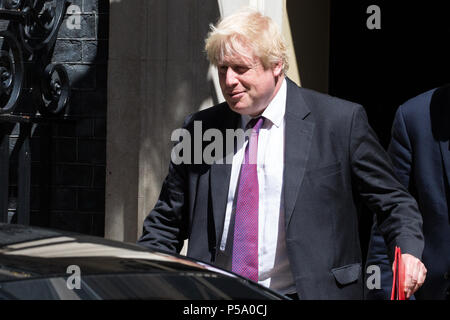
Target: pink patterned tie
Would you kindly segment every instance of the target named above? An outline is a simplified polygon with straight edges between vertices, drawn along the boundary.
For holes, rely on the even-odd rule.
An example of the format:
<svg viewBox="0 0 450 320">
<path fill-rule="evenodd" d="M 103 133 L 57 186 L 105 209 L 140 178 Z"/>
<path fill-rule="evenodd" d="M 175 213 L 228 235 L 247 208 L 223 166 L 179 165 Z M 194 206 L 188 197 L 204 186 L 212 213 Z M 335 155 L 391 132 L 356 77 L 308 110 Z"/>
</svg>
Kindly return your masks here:
<svg viewBox="0 0 450 320">
<path fill-rule="evenodd" d="M 258 282 L 258 216 L 259 194 L 257 171 L 257 157 L 258 137 L 259 131 L 264 122 L 264 118 L 260 117 L 250 121 L 248 126 L 253 128 L 249 141 L 245 150 L 245 156 L 241 168 L 237 197 L 235 217 L 232 263 L 232 271 L 252 280 Z"/>
</svg>

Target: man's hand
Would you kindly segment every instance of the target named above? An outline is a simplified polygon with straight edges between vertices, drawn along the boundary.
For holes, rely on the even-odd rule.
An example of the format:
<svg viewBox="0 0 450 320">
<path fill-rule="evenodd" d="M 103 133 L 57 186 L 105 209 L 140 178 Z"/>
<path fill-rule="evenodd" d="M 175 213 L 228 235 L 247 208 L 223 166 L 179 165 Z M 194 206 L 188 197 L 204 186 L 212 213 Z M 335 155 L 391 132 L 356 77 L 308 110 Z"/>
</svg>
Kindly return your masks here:
<svg viewBox="0 0 450 320">
<path fill-rule="evenodd" d="M 417 258 L 409 254 L 402 254 L 402 259 L 404 267 L 405 280 L 404 285 L 404 291 L 407 299 L 409 299 L 423 284 L 425 280 L 426 276 L 427 270 L 422 262 Z M 394 269 L 394 265 L 392 268 Z"/>
</svg>

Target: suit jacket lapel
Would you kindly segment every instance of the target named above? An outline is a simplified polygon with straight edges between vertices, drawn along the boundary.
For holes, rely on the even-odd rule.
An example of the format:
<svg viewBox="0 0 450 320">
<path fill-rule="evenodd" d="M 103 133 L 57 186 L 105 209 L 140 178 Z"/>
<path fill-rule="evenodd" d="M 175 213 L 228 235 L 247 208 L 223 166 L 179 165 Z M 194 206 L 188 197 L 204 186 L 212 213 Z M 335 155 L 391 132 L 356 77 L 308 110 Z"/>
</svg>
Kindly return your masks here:
<svg viewBox="0 0 450 320">
<path fill-rule="evenodd" d="M 443 163 L 444 168 L 445 172 L 445 175 L 447 179 L 448 184 L 450 187 L 450 149 L 449 140 L 445 140 L 447 141 L 441 141 L 439 142 L 440 146 Z"/>
<path fill-rule="evenodd" d="M 440 131 L 442 132 L 439 141 L 440 149 L 443 162 L 443 165 L 448 184 L 450 187 L 450 141 L 449 143 L 450 137 L 450 88 L 447 88 L 447 95 L 445 96 L 445 100 L 440 107 L 441 107 L 440 118 L 440 127 L 441 125 Z"/>
<path fill-rule="evenodd" d="M 226 152 L 224 150 L 222 164 L 216 162 L 211 165 L 210 174 L 210 187 L 212 207 L 214 219 L 216 242 L 221 238 L 224 222 L 227 200 L 232 165 L 226 163 Z M 239 123 L 240 115 L 228 109 L 224 118 L 219 119 L 222 123 L 222 127 L 220 128 L 225 138 L 225 129 L 236 129 Z M 226 144 L 224 138 L 224 149 Z M 229 108 L 227 104 L 225 108 Z"/>
<path fill-rule="evenodd" d="M 305 120 L 310 113 L 300 89 L 294 83 L 287 79 L 288 85 L 285 120 L 285 164 L 283 178 L 284 186 L 285 225 L 287 230 L 295 205 L 298 194 L 304 175 L 309 155 L 315 123 Z"/>
<path fill-rule="evenodd" d="M 446 178 L 449 186 L 450 184 L 450 147 L 449 143 L 450 137 L 450 85 L 446 85 L 435 90 L 430 105 L 430 114 L 432 125 L 432 130 L 434 138 L 439 141 L 439 144 Z"/>
<path fill-rule="evenodd" d="M 231 164 L 216 164 L 216 163 L 211 166 L 210 176 L 211 196 L 216 238 L 216 243 L 221 237 L 221 233 L 223 229 L 224 223 L 225 212 L 226 208 L 228 191 L 231 171 Z"/>
</svg>

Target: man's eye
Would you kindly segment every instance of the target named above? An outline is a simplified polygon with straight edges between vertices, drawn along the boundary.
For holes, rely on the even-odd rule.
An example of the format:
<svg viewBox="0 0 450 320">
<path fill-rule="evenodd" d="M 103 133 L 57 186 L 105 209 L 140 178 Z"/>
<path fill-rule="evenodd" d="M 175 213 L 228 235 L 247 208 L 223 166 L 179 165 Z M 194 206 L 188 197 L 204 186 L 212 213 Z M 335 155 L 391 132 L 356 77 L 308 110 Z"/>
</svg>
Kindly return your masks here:
<svg viewBox="0 0 450 320">
<path fill-rule="evenodd" d="M 219 68 L 219 72 L 222 74 L 225 74 L 227 71 L 228 67 L 224 66 L 220 66 Z"/>
<path fill-rule="evenodd" d="M 240 74 L 241 74 L 245 73 L 248 69 L 248 67 L 243 66 L 239 66 L 235 68 L 235 71 Z"/>
</svg>

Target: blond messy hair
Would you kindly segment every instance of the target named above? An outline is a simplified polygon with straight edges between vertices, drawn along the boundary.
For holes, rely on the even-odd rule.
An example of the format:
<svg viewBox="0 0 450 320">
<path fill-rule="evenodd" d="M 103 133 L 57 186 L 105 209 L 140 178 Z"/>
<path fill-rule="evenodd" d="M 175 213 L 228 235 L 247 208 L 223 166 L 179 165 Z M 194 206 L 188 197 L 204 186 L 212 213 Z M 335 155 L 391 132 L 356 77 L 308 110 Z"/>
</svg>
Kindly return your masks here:
<svg viewBox="0 0 450 320">
<path fill-rule="evenodd" d="M 254 55 L 260 59 L 265 69 L 271 68 L 281 61 L 283 66 L 283 73 L 286 74 L 289 67 L 287 50 L 287 46 L 283 37 L 277 25 L 270 17 L 266 16 L 251 8 L 244 8 L 220 20 L 216 26 L 210 25 L 211 30 L 208 35 L 205 41 L 205 48 L 209 62 L 216 66 L 227 56 L 237 55 L 252 59 L 248 54 L 246 48 L 251 48 Z"/>
</svg>

